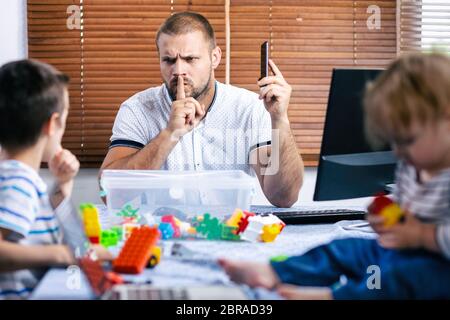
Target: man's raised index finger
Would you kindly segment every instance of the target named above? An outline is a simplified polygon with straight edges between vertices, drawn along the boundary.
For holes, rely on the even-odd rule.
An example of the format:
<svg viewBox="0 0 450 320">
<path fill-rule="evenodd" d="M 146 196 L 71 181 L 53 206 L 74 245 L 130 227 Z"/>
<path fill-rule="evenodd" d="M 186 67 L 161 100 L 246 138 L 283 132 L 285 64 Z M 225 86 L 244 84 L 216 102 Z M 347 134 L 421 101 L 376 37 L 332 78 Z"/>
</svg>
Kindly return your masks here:
<svg viewBox="0 0 450 320">
<path fill-rule="evenodd" d="M 185 99 L 184 82 L 184 80 L 182 76 L 178 76 L 177 87 L 177 94 L 176 96 L 177 100 Z"/>
</svg>

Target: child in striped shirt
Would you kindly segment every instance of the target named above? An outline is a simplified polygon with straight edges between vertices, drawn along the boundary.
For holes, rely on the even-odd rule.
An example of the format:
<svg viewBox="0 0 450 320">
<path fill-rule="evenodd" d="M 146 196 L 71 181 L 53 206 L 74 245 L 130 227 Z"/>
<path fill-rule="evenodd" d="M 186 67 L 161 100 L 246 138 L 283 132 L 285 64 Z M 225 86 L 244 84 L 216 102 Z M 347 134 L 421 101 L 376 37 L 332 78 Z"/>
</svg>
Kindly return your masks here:
<svg viewBox="0 0 450 320">
<path fill-rule="evenodd" d="M 254 286 L 276 288 L 282 296 L 292 299 L 450 299 L 450 76 L 450 58 L 437 54 L 410 54 L 397 60 L 368 88 L 365 100 L 366 126 L 370 139 L 390 143 L 399 159 L 396 175 L 396 189 L 393 196 L 405 213 L 404 221 L 390 227 L 384 226 L 384 218 L 368 214 L 369 223 L 378 234 L 378 239 L 347 238 L 335 240 L 330 243 L 315 248 L 301 255 L 291 257 L 284 261 L 275 261 L 265 264 L 224 260 L 219 261 L 232 280 Z"/>
<path fill-rule="evenodd" d="M 54 211 L 65 197 L 71 196 L 73 180 L 79 169 L 79 162 L 71 152 L 62 148 L 61 143 L 69 108 L 68 93 L 68 77 L 46 64 L 30 60 L 24 60 L 6 64 L 0 68 L 0 246 L 0 299 L 9 299 L 26 298 L 44 274 L 46 266 L 65 266 L 76 263 L 73 256 L 67 246 L 61 244 L 61 237 Z M 48 193 L 46 186 L 38 174 L 41 162 L 46 162 L 56 181 L 54 192 Z"/>
</svg>

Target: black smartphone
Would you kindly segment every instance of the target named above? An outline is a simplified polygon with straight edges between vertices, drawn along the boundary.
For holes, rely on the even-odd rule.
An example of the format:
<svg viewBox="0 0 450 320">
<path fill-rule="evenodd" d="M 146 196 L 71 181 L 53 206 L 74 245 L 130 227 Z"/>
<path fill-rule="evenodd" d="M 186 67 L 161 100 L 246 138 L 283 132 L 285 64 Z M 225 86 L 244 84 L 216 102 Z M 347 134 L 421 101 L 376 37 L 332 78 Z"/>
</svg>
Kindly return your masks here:
<svg viewBox="0 0 450 320">
<path fill-rule="evenodd" d="M 269 66 L 268 62 L 269 58 L 269 46 L 268 41 L 266 41 L 261 45 L 260 68 L 260 76 L 259 80 L 269 75 Z"/>
</svg>

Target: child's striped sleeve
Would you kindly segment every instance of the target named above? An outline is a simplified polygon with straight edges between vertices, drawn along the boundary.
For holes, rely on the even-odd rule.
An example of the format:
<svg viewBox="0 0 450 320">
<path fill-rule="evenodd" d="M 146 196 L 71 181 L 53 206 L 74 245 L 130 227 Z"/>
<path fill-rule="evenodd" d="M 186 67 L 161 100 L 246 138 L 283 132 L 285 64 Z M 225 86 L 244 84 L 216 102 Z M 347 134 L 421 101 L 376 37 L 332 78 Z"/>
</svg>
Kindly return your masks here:
<svg viewBox="0 0 450 320">
<path fill-rule="evenodd" d="M 450 224 L 441 224 L 437 226 L 436 235 L 436 240 L 439 247 L 440 248 L 442 253 L 446 258 L 450 260 Z"/>
<path fill-rule="evenodd" d="M 0 182 L 0 228 L 6 229 L 13 232 L 12 239 L 16 239 L 18 240 L 26 236 L 30 230 L 34 222 L 38 209 L 38 203 L 37 199 L 38 195 L 35 187 L 30 181 L 21 177 L 10 177 Z"/>
</svg>

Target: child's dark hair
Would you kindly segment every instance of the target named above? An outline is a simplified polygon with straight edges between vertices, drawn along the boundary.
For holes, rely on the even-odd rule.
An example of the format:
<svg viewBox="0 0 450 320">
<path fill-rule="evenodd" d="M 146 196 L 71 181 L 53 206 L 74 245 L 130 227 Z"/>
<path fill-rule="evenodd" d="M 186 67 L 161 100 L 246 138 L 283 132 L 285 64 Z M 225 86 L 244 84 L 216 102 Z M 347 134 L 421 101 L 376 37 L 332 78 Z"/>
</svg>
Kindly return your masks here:
<svg viewBox="0 0 450 320">
<path fill-rule="evenodd" d="M 48 121 L 53 113 L 62 113 L 64 108 L 64 93 L 67 87 L 69 81 L 69 77 L 47 64 L 33 60 L 20 60 L 3 65 L 0 69 L 0 146 L 7 150 L 19 150 L 31 146 L 37 142 L 44 124 Z"/>
</svg>

